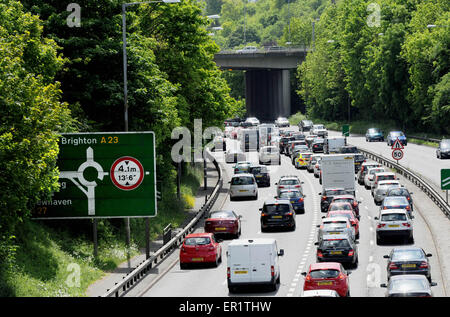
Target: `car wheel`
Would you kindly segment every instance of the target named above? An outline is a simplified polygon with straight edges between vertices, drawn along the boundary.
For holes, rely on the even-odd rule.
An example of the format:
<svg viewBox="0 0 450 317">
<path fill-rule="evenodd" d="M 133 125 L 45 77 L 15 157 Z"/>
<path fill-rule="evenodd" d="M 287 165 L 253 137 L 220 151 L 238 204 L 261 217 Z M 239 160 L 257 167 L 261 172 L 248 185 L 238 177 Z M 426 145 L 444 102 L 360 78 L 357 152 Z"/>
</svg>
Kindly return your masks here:
<svg viewBox="0 0 450 317">
<path fill-rule="evenodd" d="M 349 288 L 346 294 L 346 297 L 350 297 L 350 291 Z"/>
</svg>

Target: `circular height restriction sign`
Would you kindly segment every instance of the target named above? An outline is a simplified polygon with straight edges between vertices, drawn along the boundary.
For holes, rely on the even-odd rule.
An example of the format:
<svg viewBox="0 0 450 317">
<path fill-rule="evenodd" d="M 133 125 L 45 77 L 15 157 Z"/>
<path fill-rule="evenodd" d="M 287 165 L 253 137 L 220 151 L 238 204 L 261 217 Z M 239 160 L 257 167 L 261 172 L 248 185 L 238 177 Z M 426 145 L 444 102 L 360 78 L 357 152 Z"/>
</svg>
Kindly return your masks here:
<svg viewBox="0 0 450 317">
<path fill-rule="evenodd" d="M 138 187 L 142 183 L 144 176 L 144 170 L 142 164 L 136 159 L 132 157 L 127 156 L 119 158 L 115 161 L 111 167 L 110 172 L 110 176 L 112 181 L 117 188 L 124 190 L 132 190 Z"/>
<path fill-rule="evenodd" d="M 403 151 L 400 149 L 395 149 L 394 151 L 393 149 L 392 156 L 398 163 L 398 159 L 399 160 L 403 158 Z"/>
</svg>

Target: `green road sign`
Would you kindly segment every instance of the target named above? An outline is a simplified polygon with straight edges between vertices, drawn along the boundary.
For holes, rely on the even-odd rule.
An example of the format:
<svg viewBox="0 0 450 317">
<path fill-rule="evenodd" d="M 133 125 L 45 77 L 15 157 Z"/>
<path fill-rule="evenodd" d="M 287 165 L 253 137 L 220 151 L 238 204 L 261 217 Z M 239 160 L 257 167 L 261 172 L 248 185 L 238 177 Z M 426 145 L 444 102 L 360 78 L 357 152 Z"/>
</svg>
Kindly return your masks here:
<svg viewBox="0 0 450 317">
<path fill-rule="evenodd" d="M 342 128 L 342 135 L 348 137 L 349 137 L 349 125 L 343 125 Z"/>
<path fill-rule="evenodd" d="M 441 169 L 441 189 L 444 190 L 450 190 L 450 169 Z"/>
<path fill-rule="evenodd" d="M 157 215 L 156 182 L 155 137 L 153 132 L 117 132 L 105 133 L 78 133 L 62 134 L 59 143 L 60 150 L 57 163 L 60 173 L 59 177 L 60 191 L 54 193 L 50 201 L 40 201 L 33 212 L 33 217 L 47 219 L 70 218 L 152 217 Z"/>
</svg>

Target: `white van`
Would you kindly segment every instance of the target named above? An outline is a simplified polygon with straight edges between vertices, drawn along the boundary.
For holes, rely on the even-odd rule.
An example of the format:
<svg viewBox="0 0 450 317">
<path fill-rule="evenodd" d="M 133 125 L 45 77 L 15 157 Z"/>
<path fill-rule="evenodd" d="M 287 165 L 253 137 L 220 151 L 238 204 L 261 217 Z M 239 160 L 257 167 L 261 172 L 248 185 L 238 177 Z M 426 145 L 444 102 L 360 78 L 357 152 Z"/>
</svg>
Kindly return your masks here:
<svg viewBox="0 0 450 317">
<path fill-rule="evenodd" d="M 346 138 L 344 137 L 326 137 L 324 141 L 324 153 L 327 154 L 338 153 L 340 148 L 341 147 L 347 145 Z"/>
<path fill-rule="evenodd" d="M 227 256 L 227 279 L 228 287 L 230 292 L 235 292 L 237 287 L 248 285 L 268 285 L 273 292 L 280 282 L 280 274 L 279 257 L 284 255 L 284 249 L 278 250 L 276 240 L 271 238 L 259 238 L 257 239 L 244 239 L 234 240 L 228 245 Z"/>
</svg>

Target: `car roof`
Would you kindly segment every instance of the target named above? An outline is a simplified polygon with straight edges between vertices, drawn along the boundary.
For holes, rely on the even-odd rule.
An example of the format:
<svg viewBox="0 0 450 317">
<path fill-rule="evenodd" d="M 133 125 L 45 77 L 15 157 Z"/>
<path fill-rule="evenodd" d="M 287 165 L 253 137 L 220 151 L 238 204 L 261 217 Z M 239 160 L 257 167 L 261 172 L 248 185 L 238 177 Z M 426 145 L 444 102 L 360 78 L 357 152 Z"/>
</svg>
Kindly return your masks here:
<svg viewBox="0 0 450 317">
<path fill-rule="evenodd" d="M 322 222 L 331 221 L 343 221 L 347 222 L 349 221 L 347 217 L 327 217 L 322 219 Z"/>
<path fill-rule="evenodd" d="M 394 275 L 390 277 L 391 281 L 397 280 L 416 279 L 423 279 L 427 280 L 426 276 L 421 274 L 404 274 L 400 275 Z"/>
<path fill-rule="evenodd" d="M 337 262 L 323 262 L 321 263 L 314 263 L 310 264 L 310 271 L 316 270 L 331 269 L 335 269 L 340 271 L 341 267 L 341 264 Z"/>
<path fill-rule="evenodd" d="M 327 240 L 348 240 L 350 239 L 348 235 L 345 233 L 341 233 L 337 234 L 327 234 L 323 235 L 322 240 L 322 241 Z"/>
<path fill-rule="evenodd" d="M 337 195 L 333 197 L 334 200 L 345 199 L 351 198 L 352 199 L 356 199 L 355 196 L 354 196 L 350 194 L 345 194 L 343 195 Z"/>
<path fill-rule="evenodd" d="M 290 204 L 290 202 L 288 200 L 272 198 L 270 198 L 264 201 L 264 205 L 281 204 Z"/>
<path fill-rule="evenodd" d="M 407 213 L 406 209 L 397 208 L 395 209 L 381 209 L 380 212 L 382 215 L 387 214 L 403 213 L 405 214 Z"/>
<path fill-rule="evenodd" d="M 214 234 L 212 233 L 200 232 L 202 233 L 192 233 L 187 235 L 185 239 L 199 237 L 210 237 Z"/>
<path fill-rule="evenodd" d="M 238 174 L 235 174 L 231 177 L 233 178 L 246 177 L 254 177 L 254 175 L 250 173 L 242 173 Z"/>
<path fill-rule="evenodd" d="M 255 238 L 253 239 L 234 239 L 227 245 L 230 246 L 241 245 L 258 244 L 262 244 L 266 245 L 267 244 L 271 244 L 276 243 L 276 240 L 273 238 Z"/>
<path fill-rule="evenodd" d="M 395 252 L 396 251 L 422 251 L 424 250 L 420 247 L 414 246 L 405 246 L 401 247 L 395 247 L 391 250 Z"/>
<path fill-rule="evenodd" d="M 391 172 L 380 172 L 382 173 L 377 173 L 377 176 L 381 176 L 380 175 L 382 176 L 387 175 L 394 175 L 395 177 L 395 173 Z"/>
</svg>

